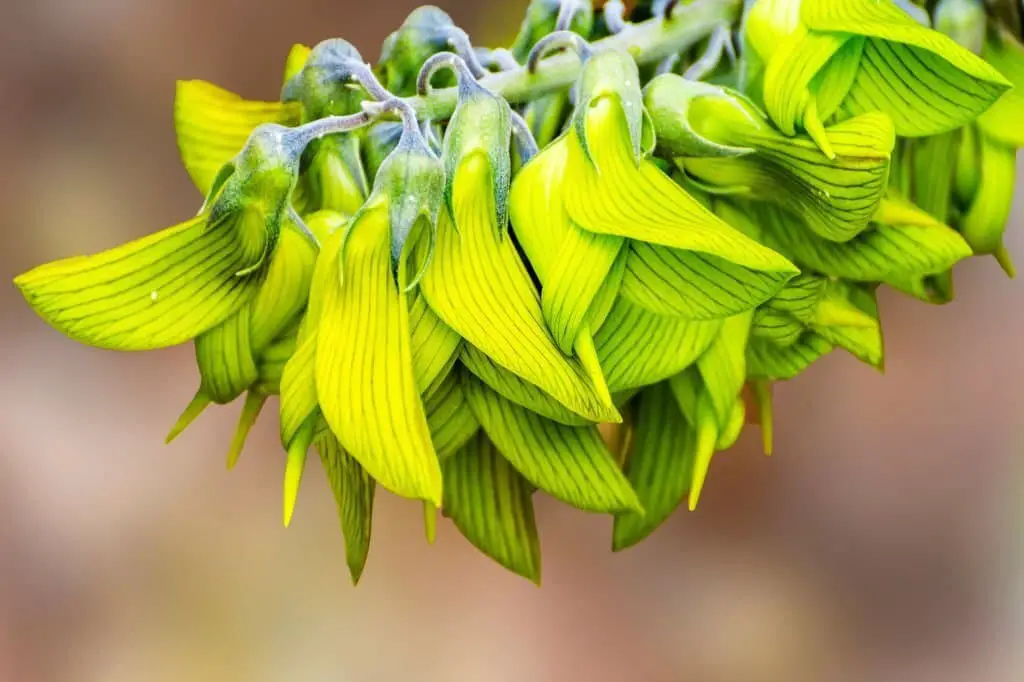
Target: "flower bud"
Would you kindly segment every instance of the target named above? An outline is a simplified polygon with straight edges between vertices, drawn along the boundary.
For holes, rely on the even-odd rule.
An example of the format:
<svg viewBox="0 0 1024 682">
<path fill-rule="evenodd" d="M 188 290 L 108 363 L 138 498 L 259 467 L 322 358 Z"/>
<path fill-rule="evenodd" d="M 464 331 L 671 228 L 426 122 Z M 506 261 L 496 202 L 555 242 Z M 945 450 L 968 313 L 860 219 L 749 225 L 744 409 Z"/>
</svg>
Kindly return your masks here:
<svg viewBox="0 0 1024 682">
<path fill-rule="evenodd" d="M 729 128 L 755 130 L 766 128 L 763 117 L 754 104 L 738 92 L 698 81 L 688 80 L 674 74 L 666 74 L 655 78 L 644 88 L 644 104 L 653 124 L 659 150 L 670 156 L 681 157 L 707 157 L 740 156 L 754 151 L 751 147 L 733 145 L 728 141 L 739 137 Z"/>
<path fill-rule="evenodd" d="M 356 48 L 343 39 L 328 39 L 314 47 L 302 68 L 286 82 L 282 90 L 282 101 L 299 101 L 303 108 L 303 120 L 307 122 L 333 115 L 345 115 L 358 112 L 363 93 L 357 88 L 353 88 L 350 81 L 352 63 L 362 65 L 363 60 Z"/>
<path fill-rule="evenodd" d="M 474 155 L 486 156 L 490 180 L 481 185 L 480 192 L 489 192 L 494 195 L 498 230 L 503 233 L 508 225 L 508 199 L 511 176 L 510 144 L 511 140 L 511 111 L 507 102 L 478 84 L 470 78 L 462 78 L 460 82 L 458 104 L 448 125 L 443 144 L 443 157 L 446 174 L 445 197 L 451 215 L 455 215 L 452 199 L 456 173 L 463 161 Z"/>
<path fill-rule="evenodd" d="M 382 164 L 376 176 L 371 194 L 361 211 L 386 203 L 390 227 L 391 259 L 392 273 L 396 278 L 407 242 L 416 228 L 423 227 L 433 233 L 444 197 L 445 185 L 445 170 L 443 164 L 429 147 L 413 119 L 405 123 L 401 137 L 395 148 Z"/>
<path fill-rule="evenodd" d="M 399 96 L 415 95 L 418 74 L 424 63 L 433 55 L 450 49 L 449 42 L 454 32 L 459 30 L 448 14 L 435 6 L 422 6 L 410 13 L 398 30 L 388 36 L 383 46 L 378 66 L 382 69 L 384 82 L 390 91 Z M 448 86 L 454 83 L 450 76 L 445 76 L 446 80 L 439 80 L 438 85 Z"/>
<path fill-rule="evenodd" d="M 556 30 L 556 25 L 563 6 L 567 1 L 575 3 L 573 19 L 567 29 L 587 38 L 592 34 L 594 23 L 593 5 L 588 0 L 532 0 L 527 8 L 524 20 L 511 50 L 519 61 L 524 60 L 540 39 Z"/>
</svg>

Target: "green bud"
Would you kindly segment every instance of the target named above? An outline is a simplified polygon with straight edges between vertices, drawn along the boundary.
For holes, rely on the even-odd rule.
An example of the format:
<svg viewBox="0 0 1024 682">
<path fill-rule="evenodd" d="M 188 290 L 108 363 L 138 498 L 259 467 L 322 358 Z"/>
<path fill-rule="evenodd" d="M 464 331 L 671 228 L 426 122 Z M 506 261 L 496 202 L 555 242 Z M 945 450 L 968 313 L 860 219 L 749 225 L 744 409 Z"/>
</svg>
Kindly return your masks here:
<svg viewBox="0 0 1024 682">
<path fill-rule="evenodd" d="M 433 55 L 450 49 L 449 41 L 455 31 L 459 30 L 448 14 L 435 6 L 422 6 L 410 13 L 400 28 L 385 39 L 379 63 L 385 84 L 391 92 L 402 97 L 416 94 L 416 83 L 419 72 L 425 62 Z M 450 80 L 438 83 L 445 86 L 454 84 L 450 76 L 444 76 Z"/>
<path fill-rule="evenodd" d="M 350 65 L 364 63 L 359 53 L 348 41 L 340 39 L 329 39 L 318 44 L 312 51 L 304 66 L 297 74 L 287 81 L 282 91 L 282 101 L 296 101 L 302 103 L 304 123 L 333 115 L 345 115 L 357 112 L 364 97 L 362 91 L 350 82 Z"/>
<path fill-rule="evenodd" d="M 455 212 L 452 200 L 455 175 L 462 161 L 473 155 L 483 155 L 488 159 L 491 178 L 490 191 L 495 194 L 498 230 L 504 231 L 508 224 L 508 198 L 511 181 L 511 160 L 509 150 L 511 139 L 511 111 L 507 102 L 469 78 L 461 79 L 458 103 L 447 129 L 443 144 L 443 157 L 447 180 L 445 187 L 445 200 L 454 218 Z"/>
<path fill-rule="evenodd" d="M 262 124 L 254 130 L 242 151 L 219 172 L 207 201 L 210 206 L 208 225 L 212 229 L 224 223 L 232 216 L 242 213 L 259 216 L 265 233 L 244 240 L 254 247 L 252 265 L 236 274 L 241 276 L 258 270 L 274 250 L 289 203 L 297 182 L 304 140 L 297 131 L 275 124 Z M 245 224 L 253 227 L 253 221 L 246 219 Z"/>
<path fill-rule="evenodd" d="M 396 147 L 381 165 L 375 179 L 372 192 L 362 211 L 386 202 L 389 217 L 392 273 L 396 278 L 406 243 L 416 227 L 425 223 L 432 234 L 435 229 L 445 190 L 445 166 L 429 147 L 414 120 L 405 122 L 402 135 Z"/>
<path fill-rule="evenodd" d="M 540 39 L 556 30 L 556 25 L 564 0 L 532 0 L 526 11 L 524 20 L 511 50 L 519 61 L 523 61 Z M 568 29 L 586 38 L 592 34 L 594 23 L 594 14 L 592 4 L 587 0 L 576 0 L 576 11 Z"/>
</svg>

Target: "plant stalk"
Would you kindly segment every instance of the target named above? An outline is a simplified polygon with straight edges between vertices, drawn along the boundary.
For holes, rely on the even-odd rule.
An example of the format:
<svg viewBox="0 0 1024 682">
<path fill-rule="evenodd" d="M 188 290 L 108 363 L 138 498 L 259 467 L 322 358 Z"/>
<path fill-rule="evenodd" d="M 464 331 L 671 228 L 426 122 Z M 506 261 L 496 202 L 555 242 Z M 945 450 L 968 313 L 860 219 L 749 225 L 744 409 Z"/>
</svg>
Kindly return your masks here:
<svg viewBox="0 0 1024 682">
<path fill-rule="evenodd" d="M 631 26 L 620 33 L 592 43 L 593 50 L 614 49 L 628 52 L 640 66 L 656 64 L 668 57 L 690 48 L 722 25 L 732 25 L 739 17 L 743 4 L 742 0 L 698 0 L 690 5 L 678 5 L 669 19 L 654 18 Z M 515 70 L 491 74 L 479 80 L 482 85 L 514 104 L 530 101 L 549 93 L 570 87 L 579 76 L 581 69 L 580 60 L 573 54 L 559 54 L 545 59 L 539 63 L 536 73 L 530 74 L 525 67 Z M 447 118 L 455 110 L 459 89 L 452 87 L 432 91 L 427 95 L 406 99 L 421 118 L 436 120 Z"/>
</svg>

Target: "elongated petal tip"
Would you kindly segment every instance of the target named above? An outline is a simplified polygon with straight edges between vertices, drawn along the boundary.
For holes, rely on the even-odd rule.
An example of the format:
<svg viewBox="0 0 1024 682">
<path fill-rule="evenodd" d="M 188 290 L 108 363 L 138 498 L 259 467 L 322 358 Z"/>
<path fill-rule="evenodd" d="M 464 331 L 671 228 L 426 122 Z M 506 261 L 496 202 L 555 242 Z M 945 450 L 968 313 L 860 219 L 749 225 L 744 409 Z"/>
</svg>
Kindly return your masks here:
<svg viewBox="0 0 1024 682">
<path fill-rule="evenodd" d="M 690 490 L 688 498 L 688 507 L 691 512 L 696 511 L 704 485 L 706 481 L 718 437 L 718 428 L 713 422 L 705 420 L 703 424 L 698 426 L 698 439 Z"/>
<path fill-rule="evenodd" d="M 437 508 L 430 502 L 423 502 L 425 536 L 428 544 L 432 545 L 436 542 L 437 524 Z"/>
<path fill-rule="evenodd" d="M 1000 266 L 1009 279 L 1014 279 L 1016 276 L 1016 272 L 1015 265 L 1010 254 L 1005 245 L 1000 245 L 993 255 Z"/>
<path fill-rule="evenodd" d="M 824 126 L 820 120 L 817 111 L 816 100 L 812 98 L 808 104 L 804 116 L 804 126 L 806 131 L 810 137 L 819 147 L 823 154 L 830 160 L 834 160 L 836 156 L 835 152 L 829 139 Z"/>
<path fill-rule="evenodd" d="M 307 447 L 291 447 L 288 452 L 284 482 L 283 526 L 289 528 L 294 513 L 307 455 Z"/>
<path fill-rule="evenodd" d="M 255 423 L 268 396 L 253 392 L 248 392 L 234 436 L 227 455 L 226 466 L 228 470 L 232 470 L 236 465 L 240 457 L 250 430 Z"/>
<path fill-rule="evenodd" d="M 165 440 L 165 444 L 169 444 L 175 440 L 212 402 L 210 398 L 200 391 L 192 399 L 168 434 Z"/>
</svg>

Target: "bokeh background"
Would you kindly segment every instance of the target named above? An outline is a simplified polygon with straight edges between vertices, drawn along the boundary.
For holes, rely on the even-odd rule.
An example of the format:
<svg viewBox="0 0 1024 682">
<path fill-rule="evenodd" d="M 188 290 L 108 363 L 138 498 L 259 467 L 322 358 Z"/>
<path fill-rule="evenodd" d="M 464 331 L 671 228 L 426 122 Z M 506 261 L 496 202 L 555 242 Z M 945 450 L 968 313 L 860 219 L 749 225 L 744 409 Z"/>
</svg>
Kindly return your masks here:
<svg viewBox="0 0 1024 682">
<path fill-rule="evenodd" d="M 956 304 L 934 309 L 891 294 L 883 299 L 889 367 L 884 377 L 837 353 L 777 393 L 778 434 L 775 458 L 760 456 L 754 428 L 736 449 L 718 457 L 699 512 L 680 513 L 648 542 L 619 556 L 610 552 L 610 522 L 543 502 L 539 510 L 544 556 L 544 587 L 540 590 L 490 564 L 445 524 L 433 549 L 424 543 L 418 506 L 379 495 L 374 544 L 364 580 L 357 589 L 348 583 L 338 522 L 322 475 L 307 475 L 295 523 L 287 532 L 280 525 L 281 456 L 272 419 L 258 426 L 238 470 L 228 475 L 223 463 L 237 410 L 215 409 L 170 447 L 161 439 L 198 384 L 190 348 L 130 356 L 83 348 L 53 332 L 31 313 L 9 279 L 43 260 L 104 248 L 181 220 L 201 201 L 178 162 L 171 120 L 175 78 L 206 78 L 251 98 L 274 98 L 289 45 L 343 35 L 374 60 L 381 42 L 415 4 L 409 0 L 0 0 L 0 190 L 3 230 L 0 252 L 0 682 L 321 682 L 431 681 L 926 682 L 1007 682 L 1024 679 L 1024 554 L 1021 541 L 1024 432 L 1024 283 L 1006 281 L 992 260 L 971 261 L 958 271 Z M 525 1 L 442 0 L 438 2 L 483 43 L 512 34 Z M 1017 210 L 1007 243 L 1024 262 L 1024 224 Z"/>
</svg>

